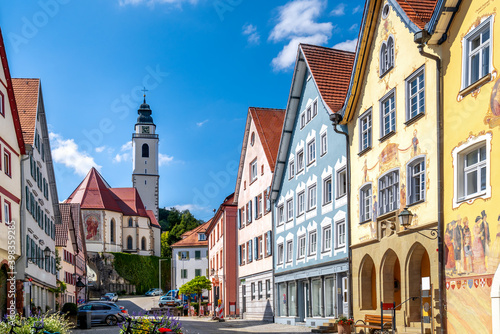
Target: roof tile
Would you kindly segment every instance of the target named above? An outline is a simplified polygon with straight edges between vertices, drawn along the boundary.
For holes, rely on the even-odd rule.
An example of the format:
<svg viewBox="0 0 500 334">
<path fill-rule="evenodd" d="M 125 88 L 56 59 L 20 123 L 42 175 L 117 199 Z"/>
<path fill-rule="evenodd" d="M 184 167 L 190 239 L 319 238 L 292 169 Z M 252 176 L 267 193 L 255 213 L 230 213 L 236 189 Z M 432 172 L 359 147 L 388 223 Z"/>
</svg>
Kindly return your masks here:
<svg viewBox="0 0 500 334">
<path fill-rule="evenodd" d="M 397 2 L 404 11 L 410 20 L 417 25 L 420 29 L 424 29 L 426 23 L 430 21 L 438 0 L 396 0 Z"/>
<path fill-rule="evenodd" d="M 37 110 L 38 107 L 40 79 L 33 79 L 13 78 L 12 81 L 16 103 L 17 104 L 18 112 L 22 129 L 23 138 L 25 143 L 33 145 L 34 143 L 34 136 L 36 124 Z"/>
<path fill-rule="evenodd" d="M 200 233 L 205 234 L 205 232 L 210 224 L 211 220 L 210 220 L 205 223 L 204 223 L 192 230 L 188 232 L 190 232 L 188 236 L 177 242 L 171 245 L 172 248 L 177 247 L 200 247 L 207 246 L 208 248 L 208 239 L 203 241 L 199 241 L 198 238 L 198 234 Z M 182 234 L 185 235 L 187 232 Z"/>
</svg>

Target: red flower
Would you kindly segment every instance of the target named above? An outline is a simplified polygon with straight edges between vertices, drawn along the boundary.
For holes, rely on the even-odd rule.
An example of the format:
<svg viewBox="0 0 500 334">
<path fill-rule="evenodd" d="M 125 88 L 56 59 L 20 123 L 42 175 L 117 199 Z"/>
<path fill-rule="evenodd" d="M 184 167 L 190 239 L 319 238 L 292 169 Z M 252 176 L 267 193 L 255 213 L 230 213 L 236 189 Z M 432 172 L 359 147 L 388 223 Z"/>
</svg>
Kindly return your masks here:
<svg viewBox="0 0 500 334">
<path fill-rule="evenodd" d="M 168 328 L 160 328 L 159 331 L 160 333 L 171 332 L 172 332 L 172 330 Z"/>
</svg>

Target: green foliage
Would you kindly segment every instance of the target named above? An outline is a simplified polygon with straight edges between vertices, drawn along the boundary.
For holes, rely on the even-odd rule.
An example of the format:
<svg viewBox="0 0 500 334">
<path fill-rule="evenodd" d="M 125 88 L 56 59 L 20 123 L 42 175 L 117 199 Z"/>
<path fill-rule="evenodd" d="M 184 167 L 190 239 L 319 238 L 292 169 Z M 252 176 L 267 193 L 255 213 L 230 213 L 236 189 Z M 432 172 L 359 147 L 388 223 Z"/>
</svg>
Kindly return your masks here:
<svg viewBox="0 0 500 334">
<path fill-rule="evenodd" d="M 54 293 L 57 299 L 58 296 L 59 297 L 60 294 L 65 292 L 67 290 L 67 286 L 65 282 L 57 280 L 57 288 L 49 288 L 49 291 Z"/>
<path fill-rule="evenodd" d="M 62 308 L 61 312 L 65 314 L 65 313 L 69 313 L 69 315 L 77 315 L 78 309 L 76 304 L 74 303 L 65 303 Z"/>
<path fill-rule="evenodd" d="M 169 244 L 168 243 L 168 239 L 169 231 L 166 231 L 161 234 L 161 256 L 164 257 L 171 257 L 172 252 Z"/>
<path fill-rule="evenodd" d="M 66 334 L 70 333 L 70 322 L 63 317 L 65 316 L 55 313 L 51 315 L 44 315 L 39 318 L 35 317 L 25 318 L 19 315 L 18 314 L 12 317 L 7 318 L 8 321 L 0 322 L 0 334 L 5 334 L 9 333 L 10 329 L 10 323 L 14 323 L 19 325 L 22 327 L 16 327 L 14 331 L 18 334 L 29 334 L 33 333 L 33 326 L 36 322 L 37 325 L 43 323 L 43 327 L 45 331 L 52 332 L 58 332 L 62 334 Z"/>
<path fill-rule="evenodd" d="M 159 283 L 158 281 L 159 261 L 160 258 L 155 256 L 141 256 L 136 254 L 118 253 L 111 253 L 115 256 L 114 263 L 114 267 L 118 274 L 132 284 L 136 286 L 136 292 L 141 295 L 151 288 L 158 287 Z M 170 259 L 165 259 L 168 261 L 162 261 L 162 289 L 164 289 L 170 281 Z"/>
<path fill-rule="evenodd" d="M 194 278 L 190 281 L 181 286 L 179 290 L 180 293 L 185 295 L 196 294 L 200 294 L 205 290 L 206 290 L 210 291 L 212 287 L 211 282 L 206 276 L 199 276 Z"/>
<path fill-rule="evenodd" d="M 133 333 L 152 333 L 153 329 L 157 328 L 156 329 L 155 333 L 157 333 L 159 328 L 167 328 L 171 329 L 173 333 L 182 334 L 182 325 L 176 317 L 175 319 L 172 315 L 160 316 L 142 315 L 133 319 L 135 323 L 131 324 L 131 329 Z M 125 334 L 127 330 L 127 323 L 123 323 L 125 324 L 120 325 L 120 334 Z M 155 326 L 151 321 L 161 322 Z"/>
</svg>

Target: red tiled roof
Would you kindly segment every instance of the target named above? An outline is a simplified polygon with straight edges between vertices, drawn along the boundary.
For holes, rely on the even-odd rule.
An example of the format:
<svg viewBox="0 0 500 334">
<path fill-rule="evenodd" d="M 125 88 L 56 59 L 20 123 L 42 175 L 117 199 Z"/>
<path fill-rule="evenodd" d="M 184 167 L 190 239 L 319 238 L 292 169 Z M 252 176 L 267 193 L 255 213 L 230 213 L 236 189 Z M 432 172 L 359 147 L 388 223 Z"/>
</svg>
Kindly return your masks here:
<svg viewBox="0 0 500 334">
<path fill-rule="evenodd" d="M 400 6 L 404 11 L 410 20 L 417 25 L 420 29 L 424 29 L 425 24 L 429 22 L 434 11 L 436 5 L 438 1 L 436 0 L 396 0 Z"/>
<path fill-rule="evenodd" d="M 22 129 L 24 142 L 33 145 L 34 143 L 34 136 L 36 124 L 37 111 L 39 96 L 40 79 L 31 79 L 13 78 L 12 80 L 15 98 Z"/>
<path fill-rule="evenodd" d="M 151 210 L 146 210 L 147 214 L 150 219 L 151 225 L 157 227 L 157 228 L 161 228 L 160 224 L 159 224 L 153 211 Z"/>
<path fill-rule="evenodd" d="M 113 195 L 116 202 L 120 208 L 123 214 L 129 216 L 138 216 L 147 217 L 148 215 L 138 192 L 136 188 L 109 188 L 109 189 Z"/>
<path fill-rule="evenodd" d="M 272 172 L 274 172 L 275 165 L 278 152 L 282 129 L 286 110 L 284 109 L 278 109 L 262 108 L 250 107 L 249 111 L 251 114 L 258 133 L 260 138 Z"/>
<path fill-rule="evenodd" d="M 202 224 L 194 229 L 183 234 L 183 237 L 186 233 L 190 232 L 189 233 L 186 237 L 179 241 L 171 245 L 172 248 L 177 247 L 200 247 L 207 246 L 208 248 L 208 239 L 203 241 L 199 241 L 198 238 L 198 234 L 200 233 L 205 234 L 205 233 L 207 229 L 210 224 L 211 220 L 210 220 L 203 224 Z"/>
<path fill-rule="evenodd" d="M 305 57 L 310 70 L 318 88 L 322 98 L 328 106 L 332 112 L 338 112 L 343 106 L 349 85 L 355 56 L 353 52 L 338 50 L 324 47 L 305 44 L 301 44 L 300 46 Z"/>
<path fill-rule="evenodd" d="M 64 247 L 67 245 L 69 226 L 69 222 L 71 218 L 70 213 L 70 205 L 72 204 L 66 203 L 60 203 L 59 205 L 61 216 L 61 224 L 55 224 L 56 231 L 55 236 L 55 243 L 57 247 Z"/>
</svg>

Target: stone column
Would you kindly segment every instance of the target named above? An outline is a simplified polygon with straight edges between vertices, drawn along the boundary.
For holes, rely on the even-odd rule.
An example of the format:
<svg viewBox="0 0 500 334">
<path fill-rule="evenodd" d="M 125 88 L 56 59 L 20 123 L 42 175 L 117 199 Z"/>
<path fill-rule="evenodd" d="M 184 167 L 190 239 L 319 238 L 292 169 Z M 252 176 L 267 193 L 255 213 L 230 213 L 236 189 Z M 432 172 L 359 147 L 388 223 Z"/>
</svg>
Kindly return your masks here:
<svg viewBox="0 0 500 334">
<path fill-rule="evenodd" d="M 321 276 L 321 287 L 322 291 L 321 296 L 321 317 L 325 318 L 325 276 Z"/>
<path fill-rule="evenodd" d="M 286 308 L 286 317 L 289 317 L 289 297 L 288 292 L 289 287 L 289 283 L 287 280 L 286 285 L 286 302 L 285 306 Z"/>
</svg>

